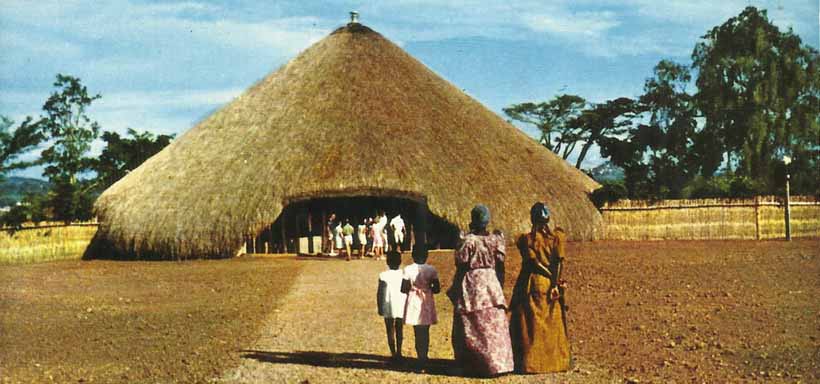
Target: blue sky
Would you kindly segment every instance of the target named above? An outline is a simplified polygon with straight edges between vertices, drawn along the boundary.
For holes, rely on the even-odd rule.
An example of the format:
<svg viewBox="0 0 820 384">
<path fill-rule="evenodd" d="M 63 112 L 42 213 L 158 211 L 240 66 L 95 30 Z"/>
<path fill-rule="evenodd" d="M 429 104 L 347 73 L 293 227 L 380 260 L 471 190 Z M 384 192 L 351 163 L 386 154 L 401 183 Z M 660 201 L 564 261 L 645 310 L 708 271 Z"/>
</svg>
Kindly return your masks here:
<svg viewBox="0 0 820 384">
<path fill-rule="evenodd" d="M 759 1 L 735 0 L 471 1 L 443 1 L 413 0 L 367 2 L 361 1 L 125 1 L 25 1 L 3 0 L 0 15 L 0 112 L 19 122 L 27 115 L 38 116 L 58 72 L 79 77 L 91 92 L 103 95 L 88 112 L 91 118 L 99 122 L 104 130 L 123 132 L 129 127 L 164 134 L 182 132 L 241 93 L 245 89 L 348 20 L 349 10 L 359 10 L 362 23 L 376 30 L 497 113 L 512 103 L 547 100 L 560 93 L 575 93 L 593 102 L 640 94 L 644 81 L 658 61 L 666 57 L 687 64 L 697 38 L 750 5 L 767 10 L 770 19 L 782 29 L 792 28 L 809 46 L 820 47 L 818 0 Z M 602 161 L 594 152 L 585 164 L 588 168 Z M 40 177 L 40 168 L 17 173 L 25 176 Z M 94 144 L 94 152 L 101 150 L 101 143 Z"/>
</svg>

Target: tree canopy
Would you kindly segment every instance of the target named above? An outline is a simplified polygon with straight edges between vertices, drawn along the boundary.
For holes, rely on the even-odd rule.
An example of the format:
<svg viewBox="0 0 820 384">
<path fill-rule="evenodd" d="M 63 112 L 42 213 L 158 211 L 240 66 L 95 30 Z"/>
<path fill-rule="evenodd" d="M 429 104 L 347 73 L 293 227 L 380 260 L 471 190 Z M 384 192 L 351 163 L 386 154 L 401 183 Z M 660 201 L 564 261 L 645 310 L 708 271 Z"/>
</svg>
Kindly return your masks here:
<svg viewBox="0 0 820 384">
<path fill-rule="evenodd" d="M 576 95 L 562 94 L 547 102 L 537 103 L 528 102 L 515 105 L 502 109 L 511 119 L 535 126 L 540 132 L 539 142 L 546 147 L 566 160 L 572 152 L 580 138 L 578 128 L 571 123 L 580 116 L 581 112 L 586 106 L 586 100 Z"/>
<path fill-rule="evenodd" d="M 794 192 L 820 194 L 820 59 L 817 50 L 804 44 L 791 30 L 783 32 L 770 22 L 765 11 L 749 6 L 738 15 L 708 31 L 693 48 L 691 67 L 668 60 L 661 60 L 644 84 L 643 94 L 635 99 L 620 97 L 600 103 L 573 104 L 574 108 L 557 108 L 565 94 L 545 103 L 521 103 L 503 110 L 515 120 L 535 125 L 542 133 L 541 142 L 557 153 L 556 147 L 575 148 L 575 143 L 582 144 L 575 166 L 579 168 L 592 144 L 600 146 L 602 155 L 624 170 L 624 188 L 629 198 L 672 198 L 775 193 L 781 190 L 786 171 L 792 175 Z M 787 154 L 794 160 L 787 170 L 781 160 Z"/>
<path fill-rule="evenodd" d="M 34 121 L 30 116 L 16 128 L 12 130 L 14 121 L 5 116 L 0 116 L 0 180 L 2 180 L 8 172 L 12 170 L 26 168 L 34 164 L 34 162 L 20 161 L 19 156 L 33 149 L 43 141 L 44 137 L 38 126 L 39 122 Z"/>
<path fill-rule="evenodd" d="M 654 68 L 654 76 L 646 80 L 643 94 L 632 108 L 633 115 L 624 120 L 628 127 L 624 135 L 615 136 L 600 142 L 603 155 L 609 157 L 612 162 L 624 169 L 625 186 L 632 196 L 651 196 L 659 198 L 679 198 L 685 186 L 696 174 L 705 158 L 692 151 L 697 133 L 697 124 L 691 96 L 685 90 L 691 78 L 688 68 L 668 60 L 663 60 Z"/>
<path fill-rule="evenodd" d="M 710 30 L 695 47 L 692 55 L 693 67 L 697 72 L 695 101 L 705 120 L 703 141 L 713 141 L 709 146 L 726 156 L 727 171 L 771 183 L 775 170 L 783 155 L 789 154 L 795 157 L 812 157 L 816 165 L 820 133 L 820 76 L 818 72 L 818 51 L 803 44 L 800 38 L 790 30 L 783 32 L 769 21 L 766 11 L 748 7 L 737 16 Z M 713 161 L 703 169 L 704 176 L 711 176 L 720 164 Z"/>
<path fill-rule="evenodd" d="M 87 220 L 91 218 L 91 207 L 93 203 L 93 197 L 90 192 L 92 184 L 78 178 L 81 173 L 90 170 L 94 160 L 86 156 L 93 142 L 99 135 L 99 124 L 88 117 L 86 111 L 93 101 L 99 99 L 101 95 L 89 95 L 87 89 L 78 78 L 66 75 L 58 74 L 54 85 L 56 89 L 46 101 L 42 108 L 44 113 L 40 125 L 41 133 L 48 138 L 50 146 L 41 153 L 41 160 L 46 166 L 44 174 L 51 182 L 53 187 L 51 204 L 56 219 L 67 222 L 75 220 Z"/>
<path fill-rule="evenodd" d="M 104 132 L 100 138 L 107 144 L 98 159 L 94 162 L 93 169 L 97 172 L 96 185 L 97 190 L 104 190 L 148 159 L 169 144 L 174 135 L 155 135 L 149 132 L 138 132 L 130 128 L 126 131 L 130 137 L 121 137 L 117 132 Z"/>
</svg>

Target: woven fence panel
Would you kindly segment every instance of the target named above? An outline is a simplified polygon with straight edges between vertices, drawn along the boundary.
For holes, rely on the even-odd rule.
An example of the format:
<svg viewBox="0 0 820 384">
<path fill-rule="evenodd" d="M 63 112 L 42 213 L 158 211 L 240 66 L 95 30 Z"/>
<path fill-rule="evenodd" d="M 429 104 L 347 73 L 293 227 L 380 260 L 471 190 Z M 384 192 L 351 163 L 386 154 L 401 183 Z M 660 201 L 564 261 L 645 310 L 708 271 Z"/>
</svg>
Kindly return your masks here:
<svg viewBox="0 0 820 384">
<path fill-rule="evenodd" d="M 763 196 L 749 199 L 717 199 L 649 201 L 641 200 L 622 200 L 603 207 L 604 230 L 599 239 L 618 240 L 755 239 L 773 239 L 785 237 L 785 202 L 783 198 L 772 196 Z M 820 201 L 814 197 L 797 196 L 790 199 L 791 237 L 820 237 Z"/>
</svg>

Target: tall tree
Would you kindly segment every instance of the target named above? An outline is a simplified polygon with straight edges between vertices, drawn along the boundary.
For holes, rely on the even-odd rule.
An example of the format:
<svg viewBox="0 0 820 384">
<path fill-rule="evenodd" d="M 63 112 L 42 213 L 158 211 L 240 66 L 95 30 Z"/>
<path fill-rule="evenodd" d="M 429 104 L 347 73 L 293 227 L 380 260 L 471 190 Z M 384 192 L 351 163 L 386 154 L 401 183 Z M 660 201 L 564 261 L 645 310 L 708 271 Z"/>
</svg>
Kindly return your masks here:
<svg viewBox="0 0 820 384">
<path fill-rule="evenodd" d="M 696 99 L 705 119 L 704 131 L 699 145 L 720 148 L 719 154 L 726 154 L 728 171 L 757 179 L 770 180 L 781 156 L 787 154 L 817 157 L 818 141 L 820 134 L 820 79 L 818 75 L 818 51 L 801 43 L 799 37 L 791 31 L 782 32 L 768 20 L 765 10 L 747 7 L 744 11 L 708 32 L 696 46 L 692 54 L 693 66 L 698 74 L 696 82 L 698 89 Z M 718 168 L 716 163 L 703 170 L 708 177 Z"/>
<path fill-rule="evenodd" d="M 687 92 L 687 86 L 692 79 L 687 67 L 667 60 L 661 60 L 654 69 L 654 76 L 645 81 L 644 92 L 634 110 L 640 117 L 641 124 L 629 127 L 624 137 L 615 137 L 601 142 L 602 154 L 611 157 L 612 162 L 624 169 L 625 178 L 624 182 L 629 196 L 635 198 L 671 198 L 679 197 L 684 187 L 698 172 L 703 157 L 694 154 L 692 150 L 697 132 L 697 124 L 691 96 Z"/>
<path fill-rule="evenodd" d="M 639 111 L 636 102 L 630 98 L 623 97 L 593 105 L 591 109 L 584 110 L 579 116 L 571 121 L 570 125 L 578 129 L 578 139 L 583 143 L 575 165 L 579 169 L 589 150 L 595 144 L 602 145 L 611 139 L 624 134 L 629 127 L 633 124 L 632 120 Z"/>
<path fill-rule="evenodd" d="M 97 174 L 96 186 L 97 190 L 104 190 L 158 152 L 168 145 L 173 138 L 173 135 L 154 135 L 149 132 L 138 132 L 130 128 L 126 131 L 130 137 L 122 137 L 116 132 L 103 132 L 101 139 L 107 144 L 93 167 Z"/>
<path fill-rule="evenodd" d="M 86 111 L 93 101 L 99 99 L 101 95 L 89 95 L 86 87 L 82 85 L 80 79 L 70 76 L 58 74 L 54 85 L 57 89 L 48 99 L 43 106 L 44 116 L 40 125 L 43 134 L 47 135 L 51 146 L 44 150 L 41 155 L 42 160 L 47 166 L 44 172 L 53 185 L 55 194 L 53 205 L 56 218 L 67 222 L 76 219 L 87 219 L 90 215 L 90 200 L 88 184 L 81 182 L 78 177 L 81 173 L 90 169 L 94 161 L 85 156 L 90 149 L 92 141 L 99 135 L 99 125 L 87 116 Z"/>
<path fill-rule="evenodd" d="M 547 102 L 535 103 L 530 102 L 513 105 L 502 110 L 514 120 L 535 126 L 540 132 L 539 142 L 546 147 L 566 160 L 574 150 L 581 137 L 577 127 L 570 125 L 570 122 L 577 118 L 587 105 L 586 100 L 577 95 L 561 94 Z"/>
<path fill-rule="evenodd" d="M 42 142 L 43 136 L 38 126 L 39 122 L 34 122 L 30 116 L 26 120 L 13 130 L 14 121 L 7 117 L 0 115 L 0 182 L 10 170 L 26 168 L 32 165 L 35 162 L 18 161 L 19 156 L 37 147 L 38 144 Z"/>
</svg>

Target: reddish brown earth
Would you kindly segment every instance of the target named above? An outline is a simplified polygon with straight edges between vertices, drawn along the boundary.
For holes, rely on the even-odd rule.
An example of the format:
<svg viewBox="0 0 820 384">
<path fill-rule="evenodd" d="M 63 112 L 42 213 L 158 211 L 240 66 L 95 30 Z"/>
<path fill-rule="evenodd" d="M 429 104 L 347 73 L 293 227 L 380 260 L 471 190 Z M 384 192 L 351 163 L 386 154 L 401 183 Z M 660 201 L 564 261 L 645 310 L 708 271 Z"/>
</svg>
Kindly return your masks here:
<svg viewBox="0 0 820 384">
<path fill-rule="evenodd" d="M 373 306 L 376 273 L 384 268 L 381 262 L 300 260 L 292 256 L 192 262 L 143 262 L 75 261 L 0 267 L 0 381 L 5 382 L 199 382 L 221 377 L 252 360 L 262 369 L 272 367 L 291 374 L 292 379 L 328 382 L 341 378 L 351 381 L 375 381 L 389 374 L 398 381 L 473 381 L 445 375 L 422 375 L 388 370 L 376 356 L 387 352 L 375 313 L 358 314 Z M 566 268 L 571 343 L 578 365 L 572 373 L 554 376 L 505 376 L 495 381 L 623 382 L 628 379 L 643 382 L 820 382 L 820 246 L 820 239 L 794 241 L 602 242 L 569 244 Z M 443 298 L 437 298 L 440 322 L 430 331 L 440 339 L 432 341 L 431 356 L 446 361 L 451 354 L 446 339 L 453 310 Z M 349 279 L 362 282 L 347 290 L 339 289 L 348 300 L 331 309 L 314 308 L 309 301 L 334 295 L 337 278 L 312 276 L 329 270 L 349 271 Z M 290 350 L 316 351 L 305 356 L 266 350 L 247 353 L 265 339 L 288 339 Z M 445 288 L 453 275 L 450 252 L 434 252 L 429 261 L 438 268 Z M 510 250 L 506 288 L 508 296 L 519 267 L 519 254 Z M 342 320 L 348 316 L 362 321 L 367 333 L 358 334 Z M 365 358 L 370 360 L 347 365 L 321 359 L 329 356 L 333 359 Z M 412 356 L 412 331 L 407 329 L 404 349 Z M 316 336 L 308 340 L 288 334 L 297 332 Z M 298 324 L 276 322 L 292 318 L 302 320 Z M 348 336 L 363 339 L 349 345 Z M 321 289 L 324 294 L 311 295 L 311 289 Z"/>
<path fill-rule="evenodd" d="M 301 267 L 297 262 L 282 263 L 268 259 L 246 259 L 180 262 L 67 261 L 17 266 L 0 266 L 0 383 L 60 382 L 196 382 L 201 382 L 238 363 L 239 356 L 232 352 L 256 338 L 259 323 L 278 305 L 276 299 L 284 296 Z"/>
<path fill-rule="evenodd" d="M 618 242 L 576 243 L 571 246 L 567 269 L 567 278 L 572 286 L 568 294 L 570 335 L 574 353 L 611 370 L 616 377 L 638 378 L 643 382 L 732 382 L 762 378 L 772 382 L 820 382 L 820 239 L 794 241 Z"/>
</svg>

